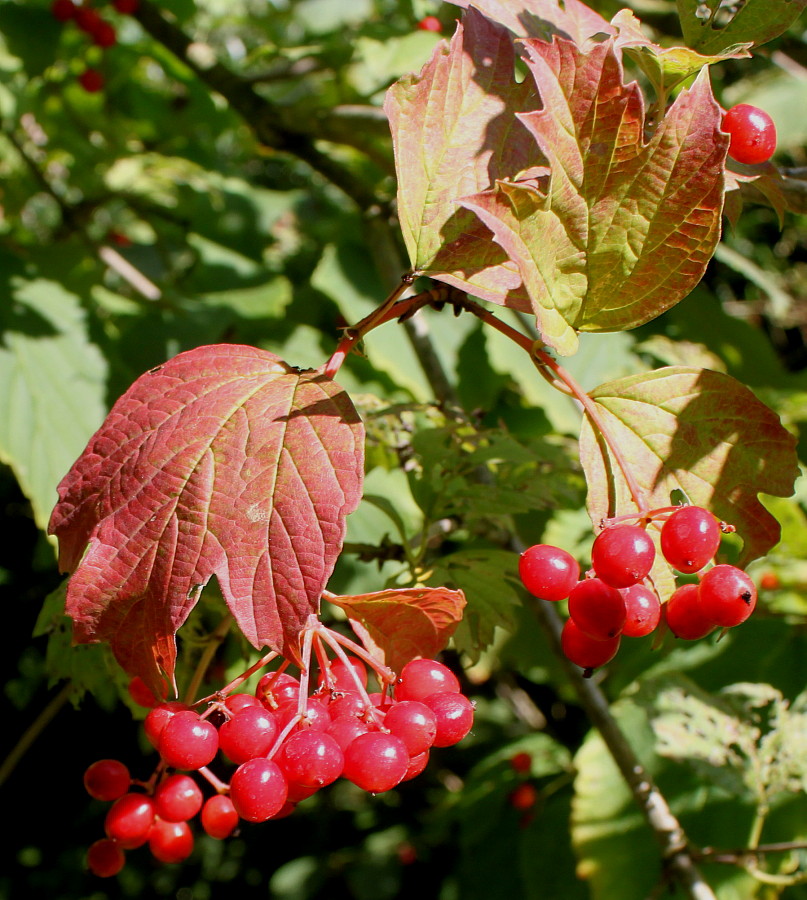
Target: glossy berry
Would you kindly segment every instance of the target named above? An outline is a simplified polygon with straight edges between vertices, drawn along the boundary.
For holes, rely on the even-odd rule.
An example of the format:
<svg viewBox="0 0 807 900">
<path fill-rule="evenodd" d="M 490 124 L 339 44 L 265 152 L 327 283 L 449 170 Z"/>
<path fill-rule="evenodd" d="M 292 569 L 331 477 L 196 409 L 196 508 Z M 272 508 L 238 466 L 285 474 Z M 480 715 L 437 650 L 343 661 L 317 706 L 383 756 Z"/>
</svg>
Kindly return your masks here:
<svg viewBox="0 0 807 900">
<path fill-rule="evenodd" d="M 79 76 L 79 83 L 84 90 L 89 93 L 97 93 L 103 89 L 105 82 L 103 74 L 96 69 L 88 68 L 83 71 Z"/>
<path fill-rule="evenodd" d="M 729 156 L 736 161 L 745 164 L 758 164 L 768 161 L 774 154 L 777 140 L 775 126 L 770 116 L 762 110 L 749 104 L 738 104 L 725 113 L 722 123 L 722 130 L 730 135 Z"/>
<path fill-rule="evenodd" d="M 331 718 L 327 702 L 323 699 L 316 696 L 309 696 L 303 714 L 296 727 L 300 729 L 310 728 L 315 730 L 326 731 L 329 725 Z M 279 730 L 282 731 L 291 720 L 298 716 L 299 710 L 298 700 L 282 703 L 275 712 Z"/>
<path fill-rule="evenodd" d="M 345 751 L 343 776 L 367 792 L 378 793 L 390 790 L 402 781 L 408 770 L 410 758 L 405 745 L 399 737 L 381 732 L 367 732 L 354 740 Z"/>
<path fill-rule="evenodd" d="M 124 763 L 113 759 L 104 759 L 91 764 L 84 773 L 84 786 L 87 792 L 91 797 L 106 802 L 114 801 L 125 794 L 131 786 L 131 777 L 128 769 Z"/>
<path fill-rule="evenodd" d="M 296 701 L 299 696 L 300 690 L 299 680 L 293 676 L 284 672 L 271 672 L 261 677 L 255 690 L 255 695 L 267 709 L 277 709 L 280 705 L 289 701 Z"/>
<path fill-rule="evenodd" d="M 255 758 L 244 763 L 236 769 L 231 778 L 230 787 L 230 798 L 239 817 L 250 822 L 264 822 L 278 813 L 286 801 L 288 793 L 287 781 L 276 761 L 263 758 Z"/>
<path fill-rule="evenodd" d="M 162 819 L 171 822 L 187 821 L 199 812 L 203 803 L 203 795 L 199 786 L 191 776 L 179 773 L 175 773 L 166 777 L 155 789 L 154 798 L 156 814 Z"/>
<path fill-rule="evenodd" d="M 318 789 L 335 781 L 342 773 L 344 762 L 344 756 L 340 745 L 333 736 L 324 732 L 309 729 L 291 734 L 286 740 L 276 758 L 279 765 L 289 781 L 301 786 Z"/>
<path fill-rule="evenodd" d="M 256 757 L 266 755 L 271 748 L 278 733 L 278 725 L 274 714 L 260 704 L 256 706 L 246 706 L 219 727 L 219 749 L 236 765 Z"/>
<path fill-rule="evenodd" d="M 561 635 L 561 645 L 565 656 L 573 663 L 587 671 L 595 669 L 612 660 L 617 654 L 621 640 L 619 636 L 605 640 L 596 640 L 583 633 L 571 618 L 564 623 Z"/>
<path fill-rule="evenodd" d="M 193 710 L 177 711 L 168 721 L 160 734 L 157 748 L 162 758 L 168 766 L 180 769 L 198 769 L 209 764 L 215 757 L 219 747 L 218 731 L 209 721 L 203 719 Z"/>
<path fill-rule="evenodd" d="M 658 595 L 652 590 L 640 584 L 620 590 L 625 602 L 626 618 L 621 632 L 623 636 L 634 637 L 640 637 L 645 636 L 653 632 L 659 624 L 661 616 L 661 605 Z"/>
<path fill-rule="evenodd" d="M 337 716 L 332 720 L 327 729 L 327 733 L 333 737 L 344 752 L 351 742 L 360 735 L 366 733 L 370 730 L 370 726 L 364 721 L 353 715 Z"/>
<path fill-rule="evenodd" d="M 474 718 L 474 707 L 470 700 L 461 693 L 446 692 L 431 695 L 423 699 L 424 704 L 429 707 L 434 714 L 436 723 L 436 732 L 432 746 L 439 747 L 453 746 L 465 737 L 471 730 Z"/>
<path fill-rule="evenodd" d="M 558 601 L 566 599 L 573 587 L 577 584 L 580 575 L 579 564 L 567 551 L 552 545 L 538 544 L 527 549 L 519 556 L 519 575 L 526 590 L 534 596 L 549 601 Z"/>
<path fill-rule="evenodd" d="M 640 582 L 651 570 L 655 556 L 655 547 L 652 540 L 643 527 L 636 525 L 614 525 L 606 528 L 597 536 L 592 547 L 591 558 L 592 566 L 598 578 L 610 586 L 617 588 L 624 588 Z"/>
<path fill-rule="evenodd" d="M 165 863 L 178 863 L 184 861 L 191 854 L 194 844 L 193 834 L 187 822 L 170 822 L 157 819 L 149 832 L 148 842 L 151 853 L 159 861 Z"/>
<path fill-rule="evenodd" d="M 414 756 L 410 756 L 409 764 L 406 772 L 401 782 L 408 781 L 420 775 L 425 769 L 428 763 L 430 755 L 428 750 Z"/>
<path fill-rule="evenodd" d="M 111 877 L 118 874 L 122 869 L 125 863 L 125 853 L 119 843 L 108 838 L 101 838 L 89 846 L 87 853 L 87 865 L 90 871 L 98 877 Z"/>
<path fill-rule="evenodd" d="M 388 711 L 384 719 L 384 728 L 401 739 L 405 744 L 410 756 L 415 756 L 429 749 L 433 744 L 437 734 L 437 723 L 435 715 L 431 708 L 424 702 L 410 700 L 397 702 Z"/>
<path fill-rule="evenodd" d="M 418 29 L 433 32 L 440 32 L 442 29 L 442 25 L 439 19 L 435 15 L 430 15 L 422 18 L 418 23 Z"/>
<path fill-rule="evenodd" d="M 76 7 L 72 0 L 53 0 L 51 7 L 51 13 L 55 19 L 61 22 L 66 22 L 74 18 L 76 13 Z"/>
<path fill-rule="evenodd" d="M 365 688 L 368 681 L 367 669 L 363 661 L 355 657 L 350 657 L 350 667 L 340 660 L 330 662 L 327 680 L 324 672 L 320 674 L 319 685 L 338 691 L 357 691 L 356 679 Z"/>
<path fill-rule="evenodd" d="M 700 603 L 704 616 L 710 619 L 716 625 L 722 627 L 733 627 L 747 620 L 755 608 L 757 597 L 756 587 L 750 577 L 743 571 L 735 566 L 723 564 L 710 569 L 702 576 L 698 590 Z"/>
<path fill-rule="evenodd" d="M 409 661 L 403 668 L 396 683 L 395 692 L 397 701 L 410 700 L 422 700 L 426 697 L 439 692 L 459 692 L 460 686 L 458 679 L 450 669 L 436 660 L 421 658 Z"/>
<path fill-rule="evenodd" d="M 704 614 L 699 600 L 697 584 L 684 584 L 676 589 L 664 606 L 664 616 L 669 629 L 675 636 L 684 640 L 697 640 L 710 634 L 715 628 L 714 622 Z"/>
<path fill-rule="evenodd" d="M 230 797 L 223 794 L 217 794 L 205 801 L 201 811 L 201 822 L 203 830 L 212 838 L 222 840 L 230 836 L 238 825 L 239 817 Z"/>
<path fill-rule="evenodd" d="M 225 700 L 225 705 L 227 709 L 233 716 L 246 707 L 254 707 L 263 708 L 263 706 L 258 698 L 252 694 L 242 693 L 234 693 L 228 696 Z"/>
<path fill-rule="evenodd" d="M 105 819 L 105 830 L 107 837 L 118 842 L 123 849 L 131 849 L 141 846 L 146 842 L 151 827 L 155 818 L 155 805 L 153 799 L 145 794 L 130 792 L 117 799 L 108 810 Z"/>
<path fill-rule="evenodd" d="M 148 740 L 155 748 L 158 746 L 159 738 L 166 724 L 177 712 L 190 709 L 187 705 L 179 701 L 166 701 L 155 706 L 146 714 L 143 723 L 145 733 Z"/>
<path fill-rule="evenodd" d="M 672 567 L 683 573 L 690 574 L 700 571 L 714 556 L 718 549 L 721 538 L 720 526 L 712 513 L 698 506 L 684 506 L 672 513 L 662 526 L 660 541 L 660 545 L 663 556 Z"/>
<path fill-rule="evenodd" d="M 597 578 L 588 578 L 579 582 L 569 595 L 569 614 L 579 629 L 589 637 L 596 640 L 607 640 L 617 637 L 622 631 L 626 618 L 626 608 L 625 601 L 620 591 Z"/>
</svg>

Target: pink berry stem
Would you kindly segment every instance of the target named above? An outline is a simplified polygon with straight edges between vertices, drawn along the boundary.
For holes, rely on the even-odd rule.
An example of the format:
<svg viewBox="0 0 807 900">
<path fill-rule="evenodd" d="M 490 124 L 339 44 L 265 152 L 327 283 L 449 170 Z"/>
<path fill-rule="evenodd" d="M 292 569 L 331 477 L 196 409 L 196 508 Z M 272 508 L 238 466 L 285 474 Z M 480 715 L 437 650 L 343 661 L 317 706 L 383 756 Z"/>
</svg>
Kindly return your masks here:
<svg viewBox="0 0 807 900">
<path fill-rule="evenodd" d="M 217 777 L 206 765 L 197 770 L 199 774 L 207 780 L 216 791 L 217 793 L 224 794 L 229 792 L 229 785 Z"/>
</svg>

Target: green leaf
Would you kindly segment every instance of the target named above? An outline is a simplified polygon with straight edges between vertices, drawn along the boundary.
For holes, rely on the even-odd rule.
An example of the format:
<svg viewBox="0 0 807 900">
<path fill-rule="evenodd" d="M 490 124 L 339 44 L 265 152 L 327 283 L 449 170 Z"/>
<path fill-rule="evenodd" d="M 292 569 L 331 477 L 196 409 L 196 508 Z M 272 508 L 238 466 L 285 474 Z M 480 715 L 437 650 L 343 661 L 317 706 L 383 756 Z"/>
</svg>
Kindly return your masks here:
<svg viewBox="0 0 807 900">
<path fill-rule="evenodd" d="M 650 509 L 669 505 L 671 493 L 679 489 L 690 502 L 709 508 L 721 519 L 735 526 L 744 543 L 742 557 L 745 562 L 765 554 L 779 539 L 779 524 L 760 502 L 759 493 L 790 497 L 797 474 L 796 440 L 782 425 L 777 415 L 760 401 L 744 385 L 725 374 L 692 367 L 669 367 L 613 381 L 590 392 L 607 430 L 620 449 Z M 589 487 L 587 505 L 593 523 L 610 516 L 637 512 L 613 453 L 586 419 L 580 434 L 580 454 Z"/>
<path fill-rule="evenodd" d="M 758 46 L 780 36 L 799 17 L 807 5 L 807 0 L 753 0 L 740 4 L 732 11 L 720 0 L 677 0 L 677 8 L 684 38 L 689 46 L 704 54 L 721 53 L 734 44 L 747 42 Z"/>
<path fill-rule="evenodd" d="M 624 85 L 621 65 L 610 40 L 583 51 L 570 42 L 557 39 L 553 44 L 527 41 L 528 63 L 544 108 L 520 116 L 550 163 L 548 179 L 541 171 L 517 181 L 498 180 L 493 189 L 462 200 L 464 206 L 477 213 L 518 268 L 543 340 L 565 356 L 577 352 L 577 331 L 612 331 L 635 327 L 661 314 L 686 296 L 700 280 L 719 240 L 727 137 L 720 132 L 720 112 L 703 71 L 689 90 L 681 92 L 646 144 L 643 102 L 637 84 Z M 515 305 L 503 296 L 499 302 Z"/>
<path fill-rule="evenodd" d="M 0 316 L 0 460 L 11 466 L 23 491 L 31 502 L 37 524 L 44 530 L 57 497 L 56 488 L 62 476 L 81 452 L 90 436 L 104 418 L 107 365 L 98 349 L 89 338 L 86 316 L 77 296 L 54 281 L 11 274 L 6 285 L 5 309 Z M 4 258 L 8 274 L 18 271 L 17 264 Z"/>
</svg>

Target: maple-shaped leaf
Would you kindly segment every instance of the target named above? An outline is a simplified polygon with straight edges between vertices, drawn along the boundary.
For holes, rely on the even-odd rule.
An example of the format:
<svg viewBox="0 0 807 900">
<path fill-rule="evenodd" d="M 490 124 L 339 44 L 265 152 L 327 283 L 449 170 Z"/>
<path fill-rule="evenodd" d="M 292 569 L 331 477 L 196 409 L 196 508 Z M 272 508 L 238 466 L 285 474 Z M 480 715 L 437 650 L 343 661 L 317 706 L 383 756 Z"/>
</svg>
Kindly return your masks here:
<svg viewBox="0 0 807 900">
<path fill-rule="evenodd" d="M 744 3 L 734 4 L 734 10 L 722 0 L 677 0 L 678 13 L 684 38 L 689 46 L 705 54 L 720 53 L 732 45 L 745 42 L 759 46 L 783 34 L 807 7 L 807 0 L 750 0 Z"/>
<path fill-rule="evenodd" d="M 465 199 L 463 204 L 477 213 L 518 267 L 544 341 L 565 356 L 577 351 L 577 331 L 612 331 L 631 328 L 650 320 L 683 299 L 700 280 L 719 240 L 723 197 L 723 176 L 728 137 L 720 131 L 720 111 L 708 83 L 708 70 L 703 70 L 690 89 L 682 92 L 646 143 L 643 100 L 637 84 L 623 84 L 622 67 L 611 39 L 582 51 L 573 42 L 557 39 L 550 43 L 527 40 L 528 63 L 543 102 L 543 109 L 519 116 L 534 136 L 550 165 L 550 177 L 498 182 L 493 189 Z"/>
<path fill-rule="evenodd" d="M 462 618 L 466 600 L 462 591 L 439 587 L 418 586 L 409 588 L 391 589 L 359 595 L 347 596 L 327 595 L 328 600 L 341 608 L 347 615 L 352 627 L 368 650 L 381 663 L 398 672 L 410 660 L 417 657 L 433 658 L 443 649 Z"/>
<path fill-rule="evenodd" d="M 476 215 L 459 206 L 458 198 L 490 187 L 497 177 L 505 177 L 540 163 L 540 151 L 514 113 L 536 108 L 537 98 L 530 84 L 514 82 L 515 51 L 510 33 L 471 8 L 448 44 L 441 41 L 419 75 L 408 75 L 389 88 L 385 104 L 393 138 L 398 186 L 398 215 L 412 267 L 482 297 L 499 301 L 520 286 L 519 274 Z"/>
<path fill-rule="evenodd" d="M 140 377 L 119 400 L 59 486 L 59 497 L 48 530 L 59 538 L 61 570 L 71 572 L 65 611 L 73 618 L 76 643 L 107 641 L 124 669 L 160 689 L 163 676 L 173 683 L 176 655 L 175 635 L 198 600 L 202 587 L 215 575 L 228 606 L 242 632 L 255 647 L 269 646 L 297 658 L 299 633 L 309 614 L 318 609 L 320 595 L 342 546 L 346 517 L 359 503 L 363 474 L 363 426 L 346 392 L 319 371 L 299 371 L 269 352 L 246 346 L 216 344 L 185 352 Z"/>
<path fill-rule="evenodd" d="M 609 35 L 614 33 L 614 29 L 601 15 L 579 0 L 495 0 L 450 0 L 453 4 L 466 9 L 476 8 L 488 18 L 505 26 L 517 37 L 535 37 L 545 40 L 551 40 L 553 36 L 564 37 L 582 46 L 590 39 L 598 35 Z"/>
<path fill-rule="evenodd" d="M 743 541 L 743 564 L 766 553 L 779 540 L 780 526 L 759 500 L 759 494 L 790 497 L 798 471 L 795 437 L 784 428 L 776 414 L 755 397 L 749 389 L 726 374 L 694 367 L 668 367 L 608 382 L 591 392 L 606 431 L 619 448 L 650 509 L 669 506 L 672 493 L 680 489 L 691 503 L 708 508 L 722 520 L 732 524 Z M 598 525 L 604 518 L 637 512 L 621 469 L 609 446 L 586 417 L 580 436 L 580 456 L 589 487 L 587 505 L 592 522 Z"/>
</svg>

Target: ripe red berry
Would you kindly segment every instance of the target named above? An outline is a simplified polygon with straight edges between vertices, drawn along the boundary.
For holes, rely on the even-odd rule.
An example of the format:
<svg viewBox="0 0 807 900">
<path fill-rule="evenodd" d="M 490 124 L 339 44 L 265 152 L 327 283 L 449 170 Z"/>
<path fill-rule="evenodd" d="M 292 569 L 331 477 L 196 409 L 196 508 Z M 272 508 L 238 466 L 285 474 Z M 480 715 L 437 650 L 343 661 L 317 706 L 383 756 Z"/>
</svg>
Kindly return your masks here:
<svg viewBox="0 0 807 900">
<path fill-rule="evenodd" d="M 508 799 L 511 806 L 515 809 L 521 811 L 528 810 L 535 806 L 538 797 L 538 793 L 536 787 L 528 782 L 524 782 L 516 787 L 510 794 Z"/>
<path fill-rule="evenodd" d="M 337 716 L 332 720 L 327 729 L 327 733 L 333 737 L 342 750 L 344 752 L 353 740 L 361 734 L 367 733 L 371 728 L 368 724 L 354 715 Z"/>
<path fill-rule="evenodd" d="M 566 551 L 553 545 L 539 544 L 526 549 L 519 557 L 519 575 L 527 591 L 536 597 L 550 601 L 559 601 L 567 598 L 569 593 L 578 581 L 580 576 L 579 563 Z"/>
<path fill-rule="evenodd" d="M 658 625 L 661 617 L 661 605 L 658 595 L 652 590 L 640 584 L 638 584 L 621 590 L 626 609 L 626 618 L 622 630 L 622 635 L 632 637 L 641 637 L 652 633 Z"/>
<path fill-rule="evenodd" d="M 163 729 L 169 720 L 174 716 L 176 712 L 189 709 L 188 706 L 180 701 L 167 701 L 154 706 L 146 715 L 143 722 L 145 734 L 150 743 L 156 748 Z"/>
<path fill-rule="evenodd" d="M 561 635 L 561 645 L 565 656 L 572 662 L 585 670 L 592 670 L 604 665 L 615 657 L 618 651 L 621 639 L 619 636 L 606 640 L 596 640 L 584 634 L 570 617 L 565 623 Z"/>
<path fill-rule="evenodd" d="M 368 679 L 367 669 L 363 661 L 355 657 L 349 657 L 350 666 L 345 665 L 341 660 L 332 661 L 329 666 L 329 671 L 327 679 L 324 672 L 320 672 L 319 683 L 320 687 L 326 686 L 332 690 L 341 691 L 357 691 L 356 678 L 362 686 L 366 687 Z"/>
<path fill-rule="evenodd" d="M 288 781 L 304 787 L 318 789 L 335 781 L 342 773 L 344 757 L 341 747 L 333 736 L 325 732 L 309 729 L 291 734 L 284 742 L 276 758 Z"/>
<path fill-rule="evenodd" d="M 158 700 L 152 691 L 140 676 L 135 676 L 128 682 L 127 689 L 130 697 L 136 704 L 145 708 L 152 708 L 157 704 Z"/>
<path fill-rule="evenodd" d="M 353 740 L 345 752 L 343 776 L 367 792 L 378 793 L 390 790 L 402 781 L 408 770 L 410 758 L 405 745 L 398 737 L 382 732 L 367 732 Z"/>
<path fill-rule="evenodd" d="M 193 834 L 187 822 L 170 822 L 157 819 L 154 823 L 149 833 L 148 842 L 151 853 L 159 861 L 165 863 L 176 863 L 184 861 L 191 854 L 194 844 Z"/>
<path fill-rule="evenodd" d="M 777 139 L 775 126 L 770 116 L 762 110 L 749 104 L 738 104 L 727 111 L 722 120 L 722 130 L 730 135 L 729 156 L 738 162 L 745 164 L 757 164 L 765 162 L 771 158 L 775 152 Z"/>
<path fill-rule="evenodd" d="M 435 15 L 430 15 L 422 18 L 418 23 L 418 29 L 433 32 L 440 32 L 442 29 L 442 25 L 439 19 Z"/>
<path fill-rule="evenodd" d="M 103 838 L 96 841 L 87 849 L 87 866 L 92 873 L 99 877 L 111 877 L 118 874 L 122 869 L 125 863 L 125 854 L 120 844 L 110 838 Z"/>
<path fill-rule="evenodd" d="M 222 840 L 230 836 L 238 825 L 239 817 L 229 796 L 218 794 L 205 801 L 201 811 L 201 821 L 203 830 L 212 838 Z"/>
<path fill-rule="evenodd" d="M 408 700 L 422 700 L 426 697 L 439 692 L 459 692 L 460 686 L 458 679 L 450 669 L 438 661 L 424 658 L 418 658 L 411 661 L 404 666 L 396 683 L 395 693 L 397 701 Z"/>
<path fill-rule="evenodd" d="M 255 690 L 255 695 L 267 709 L 277 709 L 280 705 L 289 701 L 296 701 L 299 696 L 300 689 L 299 680 L 289 674 L 282 672 L 270 672 L 261 677 Z"/>
<path fill-rule="evenodd" d="M 683 573 L 691 574 L 701 570 L 714 556 L 718 549 L 721 538 L 720 526 L 713 514 L 699 506 L 684 506 L 672 513 L 662 526 L 660 544 L 663 556 L 672 567 Z"/>
<path fill-rule="evenodd" d="M 431 695 L 423 700 L 424 704 L 429 707 L 434 714 L 436 723 L 436 732 L 433 743 L 434 747 L 444 747 L 453 746 L 465 737 L 471 730 L 474 718 L 474 707 L 470 700 L 462 693 L 445 692 Z"/>
<path fill-rule="evenodd" d="M 131 14 L 135 12 L 139 5 L 139 0 L 113 0 L 113 5 L 118 12 L 122 14 Z"/>
<path fill-rule="evenodd" d="M 780 585 L 780 580 L 777 574 L 772 571 L 766 571 L 760 576 L 759 583 L 760 590 L 776 590 Z"/>
<path fill-rule="evenodd" d="M 429 749 L 433 744 L 437 734 L 437 723 L 435 715 L 431 708 L 424 702 L 409 700 L 404 700 L 394 704 L 387 712 L 384 721 L 384 727 L 404 742 L 410 756 L 415 756 Z"/>
<path fill-rule="evenodd" d="M 128 769 L 124 763 L 113 759 L 104 759 L 91 764 L 85 772 L 83 780 L 86 791 L 93 798 L 107 802 L 113 801 L 124 795 L 129 790 L 131 783 L 131 777 Z"/>
<path fill-rule="evenodd" d="M 664 606 L 664 616 L 670 630 L 675 636 L 684 640 L 697 640 L 711 633 L 715 628 L 714 622 L 704 614 L 699 600 L 697 584 L 684 584 L 676 589 Z"/>
<path fill-rule="evenodd" d="M 525 751 L 521 751 L 514 754 L 509 760 L 510 764 L 514 771 L 523 774 L 531 771 L 532 763 L 532 758 L 531 754 Z"/>
<path fill-rule="evenodd" d="M 195 780 L 187 774 L 176 773 L 166 777 L 155 789 L 154 796 L 156 814 L 162 819 L 171 822 L 187 821 L 199 812 L 203 803 L 203 794 Z"/>
<path fill-rule="evenodd" d="M 61 22 L 66 22 L 74 18 L 76 13 L 76 7 L 72 0 L 53 0 L 51 7 L 51 13 L 55 19 Z"/>
<path fill-rule="evenodd" d="M 578 583 L 569 595 L 569 614 L 579 629 L 589 637 L 598 640 L 608 640 L 616 637 L 621 633 L 626 620 L 626 608 L 625 601 L 620 591 L 597 578 L 586 578 Z"/>
<path fill-rule="evenodd" d="M 103 89 L 105 81 L 103 74 L 96 69 L 88 68 L 83 71 L 79 76 L 78 80 L 82 88 L 89 93 L 97 93 Z"/>
<path fill-rule="evenodd" d="M 102 48 L 108 48 L 114 46 L 117 41 L 117 35 L 115 27 L 107 21 L 100 20 L 90 34 L 94 44 Z"/>
<path fill-rule="evenodd" d="M 598 578 L 610 586 L 617 588 L 624 588 L 640 582 L 651 570 L 655 556 L 655 547 L 651 538 L 640 525 L 614 525 L 605 528 L 594 541 L 591 554 L 592 566 Z"/>
<path fill-rule="evenodd" d="M 107 812 L 105 819 L 105 830 L 107 837 L 118 842 L 122 849 L 133 849 L 143 845 L 146 841 L 155 817 L 155 805 L 152 798 L 144 794 L 131 792 L 123 795 L 114 802 Z"/>
<path fill-rule="evenodd" d="M 165 725 L 159 737 L 157 749 L 167 765 L 179 769 L 198 769 L 209 764 L 215 758 L 219 745 L 218 732 L 211 722 L 203 719 L 193 710 L 180 710 L 173 715 Z"/>
<path fill-rule="evenodd" d="M 230 784 L 230 798 L 239 817 L 250 822 L 263 822 L 278 813 L 286 801 L 288 790 L 287 780 L 276 762 L 265 758 L 256 758 L 243 763 L 233 773 Z"/>
<path fill-rule="evenodd" d="M 252 758 L 266 755 L 271 748 L 278 733 L 278 725 L 274 714 L 260 704 L 256 706 L 246 706 L 219 727 L 219 748 L 234 764 L 240 764 Z"/>
<path fill-rule="evenodd" d="M 87 34 L 92 35 L 99 24 L 103 21 L 98 11 L 92 7 L 82 5 L 75 8 L 74 19 L 76 24 L 79 29 Z"/>
<path fill-rule="evenodd" d="M 698 590 L 700 604 L 704 615 L 716 625 L 722 627 L 733 627 L 747 620 L 755 608 L 757 597 L 756 587 L 750 577 L 743 570 L 731 565 L 723 564 L 712 567 L 702 576 Z"/>
</svg>

